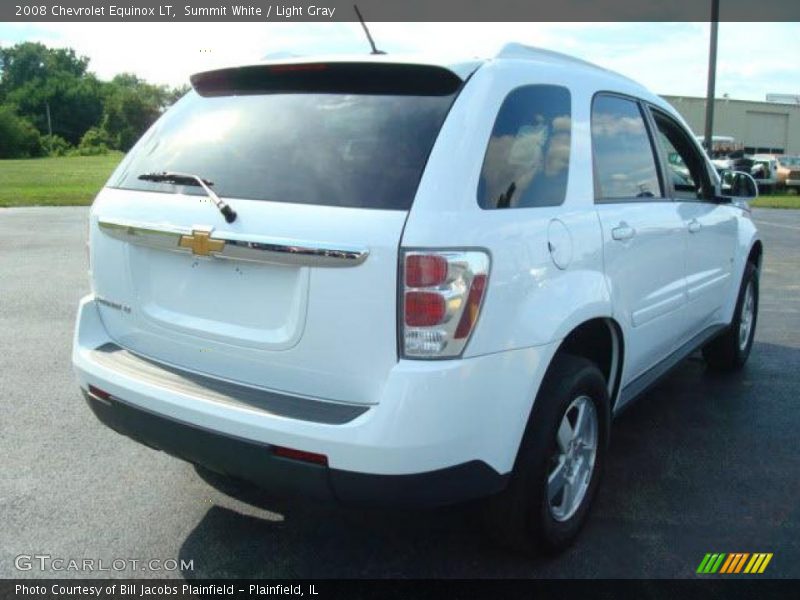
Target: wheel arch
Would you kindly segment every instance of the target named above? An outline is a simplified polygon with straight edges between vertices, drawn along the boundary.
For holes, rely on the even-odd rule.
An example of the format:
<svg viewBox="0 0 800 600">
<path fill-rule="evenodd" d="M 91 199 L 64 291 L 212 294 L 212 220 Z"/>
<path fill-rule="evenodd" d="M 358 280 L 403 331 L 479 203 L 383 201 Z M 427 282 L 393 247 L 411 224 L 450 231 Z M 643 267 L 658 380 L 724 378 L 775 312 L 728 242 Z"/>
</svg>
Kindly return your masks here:
<svg viewBox="0 0 800 600">
<path fill-rule="evenodd" d="M 764 249 L 762 240 L 754 235 L 747 245 L 742 244 L 740 258 L 736 261 L 737 265 L 734 274 L 735 278 L 732 283 L 732 289 L 722 311 L 722 322 L 729 323 L 732 321 L 742 280 L 744 276 L 747 264 L 753 264 L 757 272 L 757 276 L 760 276 L 763 260 L 763 255 Z M 745 248 L 748 253 L 745 255 Z"/>
<path fill-rule="evenodd" d="M 620 389 L 625 353 L 625 345 L 622 329 L 613 317 L 597 317 L 585 321 L 574 327 L 563 339 L 554 354 L 551 362 L 559 355 L 565 353 L 583 357 L 596 364 L 603 374 L 607 382 L 610 402 L 610 408 L 613 413 Z"/>
<path fill-rule="evenodd" d="M 763 245 L 760 239 L 756 239 L 752 245 L 748 254 L 747 262 L 754 264 L 756 267 L 756 269 L 760 271 L 762 263 L 763 257 Z"/>
<path fill-rule="evenodd" d="M 540 403 L 540 393 L 545 382 L 552 373 L 559 358 L 567 354 L 582 357 L 596 364 L 606 379 L 609 391 L 608 413 L 605 420 L 607 424 L 605 439 L 609 439 L 610 425 L 621 387 L 621 379 L 624 364 L 625 346 L 622 328 L 612 316 L 593 316 L 585 319 L 572 327 L 558 342 L 553 344 L 544 368 L 537 372 L 537 377 L 532 379 L 533 390 L 525 419 L 513 446 L 512 464 L 516 468 L 523 442 L 535 420 L 537 411 L 541 410 Z"/>
</svg>

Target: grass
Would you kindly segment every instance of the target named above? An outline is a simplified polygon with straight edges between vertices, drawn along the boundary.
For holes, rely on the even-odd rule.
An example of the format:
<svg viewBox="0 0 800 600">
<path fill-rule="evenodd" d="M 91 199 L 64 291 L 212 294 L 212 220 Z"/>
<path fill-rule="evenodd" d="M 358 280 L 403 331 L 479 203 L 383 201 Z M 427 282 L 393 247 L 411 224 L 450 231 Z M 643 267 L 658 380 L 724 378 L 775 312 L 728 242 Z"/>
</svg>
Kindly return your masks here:
<svg viewBox="0 0 800 600">
<path fill-rule="evenodd" d="M 750 204 L 754 207 L 765 208 L 792 209 L 800 209 L 800 193 L 787 191 L 783 191 L 767 195 L 762 195 Z"/>
<path fill-rule="evenodd" d="M 23 206 L 48 206 L 89 205 L 97 194 L 123 156 L 120 152 L 101 156 L 84 156 L 15 160 L 0 160 L 0 207 Z"/>
</svg>

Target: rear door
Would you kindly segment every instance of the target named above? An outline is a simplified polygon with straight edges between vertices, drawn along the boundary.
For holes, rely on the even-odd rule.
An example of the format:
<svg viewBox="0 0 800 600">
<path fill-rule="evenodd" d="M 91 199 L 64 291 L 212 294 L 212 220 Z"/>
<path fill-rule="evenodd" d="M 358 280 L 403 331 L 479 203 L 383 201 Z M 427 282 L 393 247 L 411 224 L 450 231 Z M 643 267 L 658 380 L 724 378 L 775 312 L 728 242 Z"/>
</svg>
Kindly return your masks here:
<svg viewBox="0 0 800 600">
<path fill-rule="evenodd" d="M 402 65 L 343 63 L 263 66 L 212 72 L 193 78 L 194 90 L 168 111 L 125 158 L 92 209 L 92 262 L 94 286 L 105 326 L 119 344 L 146 357 L 197 372 L 293 394 L 357 403 L 374 402 L 389 369 L 397 362 L 396 327 L 397 252 L 402 230 L 428 155 L 462 80 L 443 68 Z M 195 174 L 210 182 L 213 189 L 239 216 L 230 224 L 199 187 L 141 180 L 140 175 L 165 171 Z"/>
<path fill-rule="evenodd" d="M 626 342 L 625 379 L 631 381 L 673 351 L 685 328 L 684 314 L 685 302 L 685 248 L 684 225 L 675 203 L 665 196 L 643 107 L 633 98 L 601 93 L 595 97 L 592 109 L 592 141 L 595 170 L 596 207 L 603 229 L 604 266 L 613 299 L 615 315 L 623 327 Z"/>
</svg>

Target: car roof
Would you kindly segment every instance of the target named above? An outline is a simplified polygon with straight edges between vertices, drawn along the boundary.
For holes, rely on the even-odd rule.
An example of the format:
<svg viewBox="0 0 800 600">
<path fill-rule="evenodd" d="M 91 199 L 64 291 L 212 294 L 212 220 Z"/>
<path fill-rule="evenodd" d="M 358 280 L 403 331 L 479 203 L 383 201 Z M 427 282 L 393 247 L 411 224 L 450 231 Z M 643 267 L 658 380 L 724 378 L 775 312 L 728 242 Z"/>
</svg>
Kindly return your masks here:
<svg viewBox="0 0 800 600">
<path fill-rule="evenodd" d="M 605 91 L 626 94 L 643 99 L 675 115 L 676 113 L 670 104 L 634 80 L 621 74 L 587 61 L 568 55 L 546 49 L 514 43 L 504 45 L 495 57 L 486 60 L 485 64 L 501 64 L 514 62 L 522 67 L 531 66 L 556 73 L 567 82 L 579 80 L 583 83 L 588 83 L 598 91 Z"/>
</svg>

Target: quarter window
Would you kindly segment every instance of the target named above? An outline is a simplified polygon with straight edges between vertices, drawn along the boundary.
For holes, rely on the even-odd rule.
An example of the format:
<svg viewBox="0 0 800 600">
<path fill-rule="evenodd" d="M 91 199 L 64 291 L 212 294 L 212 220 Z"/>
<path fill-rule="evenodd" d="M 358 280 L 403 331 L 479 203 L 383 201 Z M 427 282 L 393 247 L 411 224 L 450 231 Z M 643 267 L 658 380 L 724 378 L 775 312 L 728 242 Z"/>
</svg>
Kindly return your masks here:
<svg viewBox="0 0 800 600">
<path fill-rule="evenodd" d="M 505 99 L 496 118 L 485 156 L 478 189 L 478 203 L 484 209 L 535 207 L 560 205 L 565 199 L 569 167 L 571 134 L 571 101 L 569 92 L 565 87 L 546 85 L 531 85 L 515 89 Z"/>
<path fill-rule="evenodd" d="M 601 95 L 595 98 L 592 109 L 591 126 L 596 179 L 596 194 L 598 200 L 661 198 L 662 194 L 657 172 L 655 158 L 643 115 L 638 104 L 631 100 L 617 96 Z"/>
</svg>

